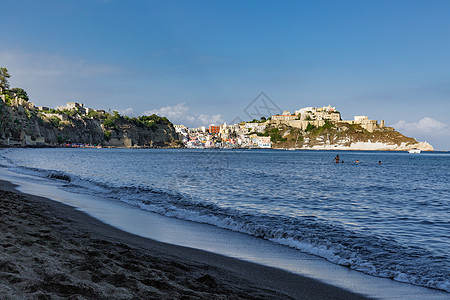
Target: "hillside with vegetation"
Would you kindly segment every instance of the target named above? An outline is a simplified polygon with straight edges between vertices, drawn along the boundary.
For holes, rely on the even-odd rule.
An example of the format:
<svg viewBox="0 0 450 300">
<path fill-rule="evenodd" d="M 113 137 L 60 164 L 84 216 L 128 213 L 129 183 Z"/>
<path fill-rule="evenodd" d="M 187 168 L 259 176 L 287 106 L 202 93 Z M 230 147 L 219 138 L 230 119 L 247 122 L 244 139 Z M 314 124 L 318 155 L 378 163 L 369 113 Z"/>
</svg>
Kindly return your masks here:
<svg viewBox="0 0 450 300">
<path fill-rule="evenodd" d="M 433 151 L 433 147 L 427 143 L 419 142 L 413 138 L 407 137 L 396 131 L 391 127 L 377 128 L 371 133 L 357 124 L 349 124 L 342 122 L 332 122 L 326 121 L 324 125 L 320 126 L 316 126 L 309 124 L 304 130 L 290 126 L 281 122 L 268 122 L 264 133 L 258 133 L 259 136 L 271 136 L 272 148 L 319 149 L 337 149 L 360 150 L 407 150 L 413 148 L 420 148 L 425 151 L 429 150 Z"/>
<path fill-rule="evenodd" d="M 9 81 L 10 76 L 6 68 L 0 68 L 0 145 L 7 146 L 54 146 L 79 144 L 118 147 L 179 147 L 181 143 L 172 123 L 166 118 L 155 115 L 136 117 L 123 116 L 116 112 L 106 112 L 102 110 L 89 110 L 88 114 L 84 109 L 77 107 L 70 109 L 52 109 L 45 107 L 36 107 L 30 102 L 26 91 L 21 88 L 10 88 Z"/>
</svg>

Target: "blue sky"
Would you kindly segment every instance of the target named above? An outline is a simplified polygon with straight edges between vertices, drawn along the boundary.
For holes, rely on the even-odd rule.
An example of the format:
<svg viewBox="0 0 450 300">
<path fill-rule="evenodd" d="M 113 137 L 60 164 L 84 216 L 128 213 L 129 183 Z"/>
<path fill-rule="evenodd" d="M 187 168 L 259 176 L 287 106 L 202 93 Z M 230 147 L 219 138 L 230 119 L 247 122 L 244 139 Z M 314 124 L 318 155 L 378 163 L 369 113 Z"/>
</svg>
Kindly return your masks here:
<svg viewBox="0 0 450 300">
<path fill-rule="evenodd" d="M 366 115 L 373 119 L 384 120 L 402 133 L 430 143 L 437 149 L 450 151 L 450 1 L 244 1 L 120 1 L 116 0 L 36 1 L 15 0 L 2 3 L 0 51 L 0 66 L 9 68 L 11 86 L 24 88 L 37 105 L 57 106 L 69 101 L 79 101 L 92 108 L 115 109 L 129 115 L 140 115 L 154 112 L 165 115 L 173 122 L 194 126 L 248 118 L 244 110 L 263 90 L 279 108 L 293 111 L 301 107 L 331 105 L 336 107 L 345 119 L 352 119 L 354 115 Z"/>
</svg>

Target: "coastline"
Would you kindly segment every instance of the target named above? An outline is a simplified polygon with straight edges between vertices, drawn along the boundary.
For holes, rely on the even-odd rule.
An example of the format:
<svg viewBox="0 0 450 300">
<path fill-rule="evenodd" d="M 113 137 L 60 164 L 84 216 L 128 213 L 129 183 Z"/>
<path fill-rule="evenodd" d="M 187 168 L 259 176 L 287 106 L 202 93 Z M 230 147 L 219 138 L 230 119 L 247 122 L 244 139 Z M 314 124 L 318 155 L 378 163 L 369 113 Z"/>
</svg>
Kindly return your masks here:
<svg viewBox="0 0 450 300">
<path fill-rule="evenodd" d="M 2 239 L 0 269 L 0 286 L 6 297 L 29 297 L 48 296 L 61 297 L 75 295 L 99 299 L 112 297 L 125 299 L 132 298 L 179 298 L 183 297 L 205 299 L 209 298 L 254 299 L 368 299 L 363 296 L 313 279 L 281 270 L 235 259 L 204 251 L 159 242 L 125 232 L 104 223 L 70 206 L 45 198 L 18 192 L 12 183 L 0 180 Z"/>
<path fill-rule="evenodd" d="M 129 147 L 103 146 L 99 148 L 108 149 L 173 149 L 180 150 L 184 149 L 193 150 L 239 150 L 295 150 L 328 151 L 354 151 L 375 152 L 379 151 L 386 152 L 406 152 L 412 149 L 411 147 L 401 148 L 388 148 L 390 147 L 370 148 L 359 147 L 354 148 L 350 147 L 325 147 L 321 146 L 289 148 L 283 147 L 261 148 L 253 147 L 231 148 L 200 148 L 178 147 L 145 147 L 141 146 Z M 11 149 L 32 148 L 36 149 L 43 148 L 69 148 L 67 149 L 76 148 L 84 148 L 88 149 L 93 148 L 97 148 L 99 147 L 88 146 L 90 147 L 71 147 L 59 145 L 28 145 L 22 146 L 0 145 L 0 149 Z M 423 152 L 449 152 L 450 150 L 439 150 L 419 149 Z"/>
</svg>

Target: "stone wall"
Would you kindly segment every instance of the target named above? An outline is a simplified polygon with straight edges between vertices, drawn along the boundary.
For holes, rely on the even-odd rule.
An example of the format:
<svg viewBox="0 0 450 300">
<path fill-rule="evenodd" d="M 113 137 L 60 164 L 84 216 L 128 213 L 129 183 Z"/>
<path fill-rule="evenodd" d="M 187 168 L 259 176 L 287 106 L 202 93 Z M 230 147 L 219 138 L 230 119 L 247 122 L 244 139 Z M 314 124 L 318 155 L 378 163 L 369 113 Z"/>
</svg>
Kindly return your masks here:
<svg viewBox="0 0 450 300">
<path fill-rule="evenodd" d="M 281 121 L 272 121 L 274 120 L 270 121 L 269 120 L 268 124 L 274 124 L 272 125 L 280 124 L 284 124 L 292 127 L 302 129 L 300 130 L 305 130 L 309 124 L 311 124 L 317 127 L 323 126 L 325 124 L 325 120 L 308 120 L 310 121 L 305 120 L 301 120 Z"/>
</svg>

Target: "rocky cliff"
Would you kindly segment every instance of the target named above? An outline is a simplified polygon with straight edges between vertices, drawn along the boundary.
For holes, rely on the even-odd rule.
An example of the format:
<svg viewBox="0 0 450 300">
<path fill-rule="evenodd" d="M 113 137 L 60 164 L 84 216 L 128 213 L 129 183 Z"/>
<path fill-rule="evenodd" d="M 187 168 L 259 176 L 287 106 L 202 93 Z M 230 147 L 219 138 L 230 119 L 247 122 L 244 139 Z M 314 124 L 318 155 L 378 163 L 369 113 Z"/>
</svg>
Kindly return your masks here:
<svg viewBox="0 0 450 300">
<path fill-rule="evenodd" d="M 303 130 L 282 124 L 269 124 L 266 131 L 265 135 L 270 135 L 272 138 L 272 148 L 285 148 L 327 150 L 379 150 L 406 151 L 415 148 L 425 151 L 434 151 L 433 147 L 429 144 L 425 142 L 419 142 L 396 131 L 391 127 L 377 128 L 373 132 L 369 132 L 360 126 L 355 124 L 338 123 L 327 123 L 321 127 L 310 126 L 307 130 Z"/>
<path fill-rule="evenodd" d="M 84 116 L 70 112 L 42 111 L 35 109 L 33 105 L 25 101 L 5 101 L 4 96 L 0 102 L 0 145 L 33 146 L 54 146 L 72 143 L 122 147 L 179 147 L 181 144 L 173 126 L 167 119 L 156 116 L 133 118 L 124 117 L 117 114 L 104 114 L 93 116 Z"/>
<path fill-rule="evenodd" d="M 104 123 L 100 126 L 105 133 L 105 139 L 102 144 L 107 146 L 124 147 L 144 147 L 148 148 L 161 147 L 181 147 L 182 144 L 177 133 L 176 133 L 172 123 L 161 121 L 150 122 L 140 121 L 137 119 L 119 118 L 114 124 L 114 126 L 108 126 Z M 107 134 L 109 131 L 110 135 Z"/>
</svg>

